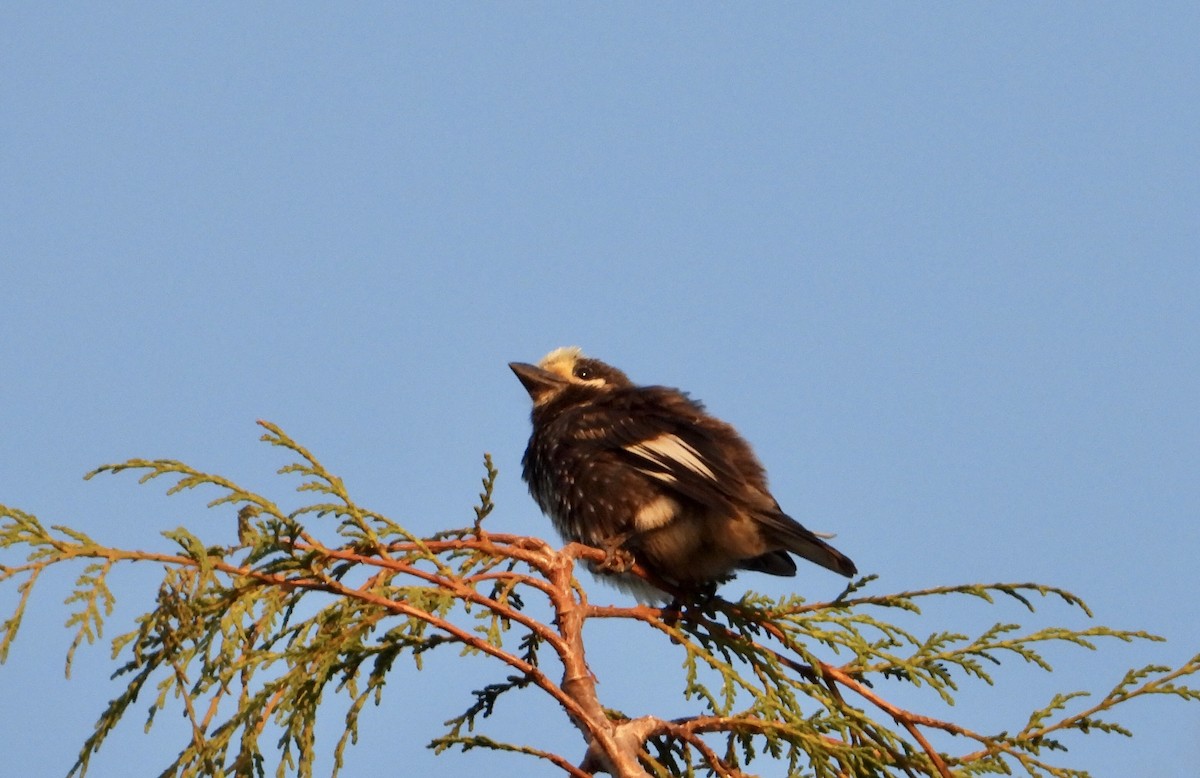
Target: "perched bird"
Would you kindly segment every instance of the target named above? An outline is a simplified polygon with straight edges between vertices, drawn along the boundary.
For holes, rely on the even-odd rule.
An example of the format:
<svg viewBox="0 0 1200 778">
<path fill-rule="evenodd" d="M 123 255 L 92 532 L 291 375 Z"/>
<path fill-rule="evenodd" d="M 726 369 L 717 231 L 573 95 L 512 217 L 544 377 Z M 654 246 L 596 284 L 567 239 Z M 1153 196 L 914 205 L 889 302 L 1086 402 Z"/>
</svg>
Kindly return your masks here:
<svg viewBox="0 0 1200 778">
<path fill-rule="evenodd" d="M 707 414 L 701 404 L 675 388 L 636 385 L 621 371 L 572 348 L 554 349 L 536 365 L 514 362 L 509 364 L 532 398 L 532 434 L 522 461 L 523 475 L 536 502 L 565 540 L 575 541 L 631 557 L 663 581 L 687 590 L 719 582 L 739 568 L 790 577 L 797 569 L 789 551 L 847 577 L 857 573 L 854 562 L 783 512 L 768 490 L 764 469 L 744 439 L 729 425 Z M 643 595 L 646 588 L 633 576 L 618 576 L 617 585 Z"/>
</svg>

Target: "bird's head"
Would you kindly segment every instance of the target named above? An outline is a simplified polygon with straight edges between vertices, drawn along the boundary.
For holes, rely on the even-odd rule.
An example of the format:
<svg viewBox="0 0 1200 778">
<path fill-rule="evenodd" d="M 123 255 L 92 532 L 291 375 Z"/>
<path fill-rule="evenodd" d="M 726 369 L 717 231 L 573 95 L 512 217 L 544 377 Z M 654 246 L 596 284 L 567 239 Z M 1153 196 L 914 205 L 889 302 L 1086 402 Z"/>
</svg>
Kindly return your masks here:
<svg viewBox="0 0 1200 778">
<path fill-rule="evenodd" d="M 578 347 L 562 347 L 552 351 L 540 360 L 536 365 L 517 362 L 508 363 L 510 367 L 527 390 L 535 406 L 540 406 L 556 397 L 563 391 L 571 387 L 585 387 L 597 391 L 603 391 L 615 388 L 628 387 L 633 385 L 623 372 L 598 360 L 586 357 Z"/>
</svg>

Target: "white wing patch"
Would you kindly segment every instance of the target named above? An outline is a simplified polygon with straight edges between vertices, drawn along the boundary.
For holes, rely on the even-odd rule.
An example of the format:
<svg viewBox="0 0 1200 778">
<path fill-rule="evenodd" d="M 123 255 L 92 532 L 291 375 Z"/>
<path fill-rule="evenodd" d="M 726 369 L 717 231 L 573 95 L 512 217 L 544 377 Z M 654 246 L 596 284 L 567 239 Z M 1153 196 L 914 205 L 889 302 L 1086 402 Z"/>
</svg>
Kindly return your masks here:
<svg viewBox="0 0 1200 778">
<path fill-rule="evenodd" d="M 663 526 L 674 519 L 680 507 L 676 501 L 666 496 L 662 496 L 643 506 L 634 516 L 634 525 L 640 531 L 647 531 Z"/>
<path fill-rule="evenodd" d="M 652 439 L 625 447 L 628 451 L 658 464 L 669 466 L 673 463 L 684 467 L 711 480 L 717 480 L 715 475 L 695 449 L 676 435 L 667 433 Z M 664 474 L 654 474 L 663 480 L 667 480 Z M 671 481 L 677 480 L 672 477 Z"/>
</svg>

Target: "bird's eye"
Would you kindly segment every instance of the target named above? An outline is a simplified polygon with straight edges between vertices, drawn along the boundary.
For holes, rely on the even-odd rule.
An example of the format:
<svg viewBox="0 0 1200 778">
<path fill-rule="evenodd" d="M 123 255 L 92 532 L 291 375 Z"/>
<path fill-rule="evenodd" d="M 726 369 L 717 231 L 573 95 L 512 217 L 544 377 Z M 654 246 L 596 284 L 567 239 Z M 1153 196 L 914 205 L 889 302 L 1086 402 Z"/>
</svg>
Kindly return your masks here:
<svg viewBox="0 0 1200 778">
<path fill-rule="evenodd" d="M 573 373 L 575 377 L 584 380 L 592 379 L 594 373 L 593 369 L 585 365 L 579 365 L 574 368 Z"/>
</svg>

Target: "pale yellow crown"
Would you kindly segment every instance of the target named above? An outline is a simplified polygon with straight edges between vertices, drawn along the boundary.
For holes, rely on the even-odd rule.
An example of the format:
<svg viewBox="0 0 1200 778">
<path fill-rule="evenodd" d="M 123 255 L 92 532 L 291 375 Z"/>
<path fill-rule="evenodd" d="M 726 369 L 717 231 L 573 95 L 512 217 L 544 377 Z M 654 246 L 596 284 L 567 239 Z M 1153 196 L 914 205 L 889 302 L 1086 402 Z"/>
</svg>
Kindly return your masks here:
<svg viewBox="0 0 1200 778">
<path fill-rule="evenodd" d="M 568 380 L 573 378 L 573 368 L 578 361 L 584 357 L 582 350 L 576 346 L 555 348 L 538 362 L 538 367 Z"/>
</svg>

